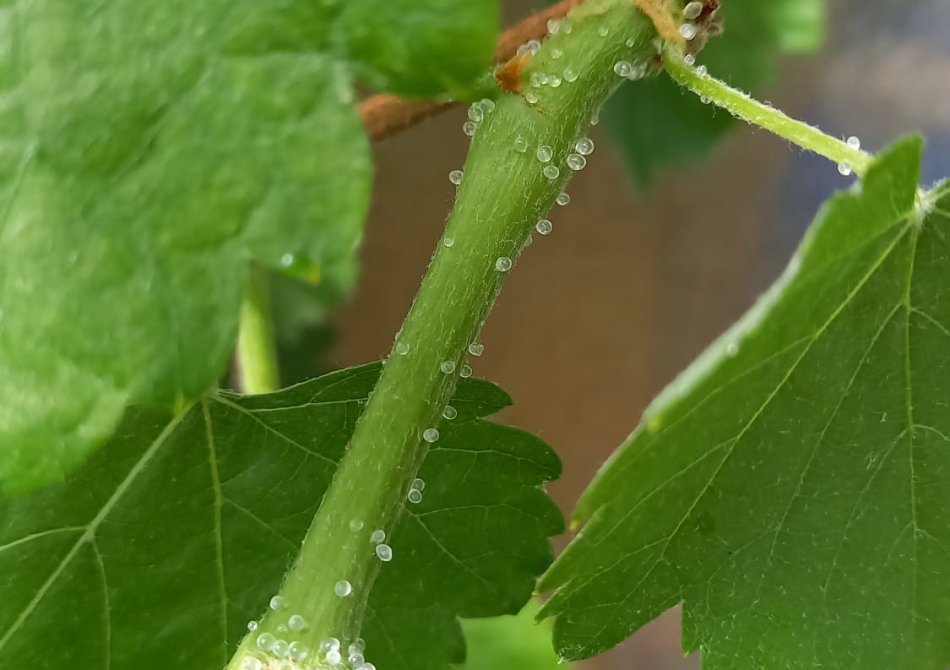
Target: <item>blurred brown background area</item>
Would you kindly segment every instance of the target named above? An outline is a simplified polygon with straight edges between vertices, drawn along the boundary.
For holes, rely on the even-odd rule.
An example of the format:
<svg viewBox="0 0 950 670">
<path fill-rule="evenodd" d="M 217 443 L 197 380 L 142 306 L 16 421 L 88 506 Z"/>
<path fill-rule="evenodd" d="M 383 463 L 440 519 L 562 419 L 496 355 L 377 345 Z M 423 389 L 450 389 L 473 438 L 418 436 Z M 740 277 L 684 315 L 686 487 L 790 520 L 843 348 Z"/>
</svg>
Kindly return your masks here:
<svg viewBox="0 0 950 670">
<path fill-rule="evenodd" d="M 751 304 L 783 267 L 819 202 L 834 189 L 850 184 L 830 164 L 790 151 L 783 141 L 747 128 L 738 127 L 705 164 L 666 171 L 645 193 L 634 187 L 600 125 L 591 131 L 597 147 L 589 166 L 570 183 L 571 205 L 553 210 L 554 234 L 536 241 L 521 258 L 483 332 L 484 356 L 472 362 L 476 375 L 498 382 L 517 402 L 498 418 L 538 434 L 555 448 L 564 461 L 564 477 L 549 489 L 566 514 L 603 461 L 635 426 L 648 401 Z M 945 35 L 950 33 L 950 4 L 940 0 L 897 2 L 907 13 L 922 12 L 923 39 L 886 20 L 895 3 L 831 1 L 828 45 L 820 55 L 784 61 L 779 85 L 763 95 L 793 115 L 810 120 L 839 135 L 857 134 L 874 148 L 900 133 L 925 127 L 939 150 L 950 132 L 949 94 L 950 62 Z M 385 355 L 416 290 L 454 196 L 447 172 L 462 167 L 469 139 L 460 132 L 465 110 L 457 109 L 376 146 L 377 174 L 373 208 L 361 253 L 363 269 L 355 295 L 336 317 L 337 343 L 329 359 L 334 366 L 362 363 Z M 587 669 L 669 670 L 699 666 L 695 658 L 684 659 L 679 646 L 678 617 L 674 611 L 609 653 L 578 666 Z M 541 1 L 513 0 L 505 3 L 509 23 L 540 7 Z M 907 76 L 907 66 L 926 65 L 917 76 Z M 938 46 L 931 53 L 930 29 Z M 875 12 L 886 19 L 875 24 Z"/>
</svg>

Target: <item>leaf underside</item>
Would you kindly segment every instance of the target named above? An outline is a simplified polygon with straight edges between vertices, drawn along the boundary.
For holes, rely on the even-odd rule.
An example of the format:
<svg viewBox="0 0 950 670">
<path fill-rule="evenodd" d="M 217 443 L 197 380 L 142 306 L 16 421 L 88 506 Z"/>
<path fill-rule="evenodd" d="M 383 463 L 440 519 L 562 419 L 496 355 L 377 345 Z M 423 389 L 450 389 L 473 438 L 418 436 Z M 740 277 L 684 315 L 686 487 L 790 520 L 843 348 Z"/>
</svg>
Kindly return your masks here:
<svg viewBox="0 0 950 670">
<path fill-rule="evenodd" d="M 223 666 L 246 631 L 246 623 L 261 616 L 301 543 L 381 368 L 375 364 L 331 374 L 272 395 L 243 397 L 223 393 L 198 403 L 177 419 L 155 410 L 131 409 L 114 438 L 65 482 L 0 505 L 0 667 L 165 670 L 203 670 Z M 464 643 L 456 616 L 477 617 L 514 613 L 529 599 L 536 577 L 551 561 L 548 537 L 562 529 L 560 513 L 539 487 L 559 474 L 559 459 L 544 443 L 529 434 L 480 419 L 511 403 L 501 390 L 485 382 L 463 379 L 453 401 L 459 417 L 445 423 L 419 474 L 426 482 L 422 503 L 409 505 L 388 541 L 395 558 L 383 566 L 371 598 L 363 634 L 367 641 L 367 657 L 382 670 L 440 670 L 464 659 Z"/>
<path fill-rule="evenodd" d="M 346 2 L 219 0 L 109 0 L 93 3 L 65 0 L 5 1 L 0 9 L 0 190 L 0 490 L 21 491 L 60 478 L 112 433 L 128 403 L 174 408 L 202 396 L 223 372 L 235 341 L 239 303 L 249 260 L 315 276 L 315 267 L 330 277 L 349 273 L 367 207 L 372 169 L 367 144 L 356 110 L 352 84 L 357 73 L 397 92 L 465 95 L 490 63 L 498 12 L 494 0 L 416 0 L 404 15 L 390 15 L 391 0 L 350 0 Z M 441 77 L 424 79 L 432 62 L 439 62 Z"/>
<path fill-rule="evenodd" d="M 759 668 L 812 669 L 943 670 L 950 661 L 950 265 L 950 183 L 918 197 L 919 140 L 903 141 L 877 159 L 861 186 L 828 202 L 786 274 L 747 316 L 716 343 L 649 407 L 639 428 L 607 463 L 578 505 L 577 515 L 588 523 L 543 579 L 543 589 L 557 589 L 544 612 L 556 616 L 556 648 L 567 658 L 587 657 L 610 647 L 670 607 L 684 603 L 683 648 L 702 651 L 703 667 L 715 670 Z"/>
</svg>

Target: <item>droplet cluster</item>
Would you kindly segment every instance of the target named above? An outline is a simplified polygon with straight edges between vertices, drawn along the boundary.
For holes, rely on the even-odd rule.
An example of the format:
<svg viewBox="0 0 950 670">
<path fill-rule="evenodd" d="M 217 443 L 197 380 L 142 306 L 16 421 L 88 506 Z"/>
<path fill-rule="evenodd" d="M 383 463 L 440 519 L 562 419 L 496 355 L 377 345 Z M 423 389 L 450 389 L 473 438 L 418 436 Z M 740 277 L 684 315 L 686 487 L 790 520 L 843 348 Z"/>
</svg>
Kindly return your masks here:
<svg viewBox="0 0 950 670">
<path fill-rule="evenodd" d="M 495 108 L 495 102 L 489 98 L 485 98 L 472 104 L 469 108 L 467 114 L 468 120 L 463 123 L 462 128 L 464 134 L 469 137 L 473 137 L 476 133 L 481 124 Z"/>
<path fill-rule="evenodd" d="M 410 503 L 416 504 L 421 503 L 423 497 L 422 493 L 425 487 L 425 481 L 419 478 L 415 478 L 412 482 L 407 498 Z"/>
</svg>

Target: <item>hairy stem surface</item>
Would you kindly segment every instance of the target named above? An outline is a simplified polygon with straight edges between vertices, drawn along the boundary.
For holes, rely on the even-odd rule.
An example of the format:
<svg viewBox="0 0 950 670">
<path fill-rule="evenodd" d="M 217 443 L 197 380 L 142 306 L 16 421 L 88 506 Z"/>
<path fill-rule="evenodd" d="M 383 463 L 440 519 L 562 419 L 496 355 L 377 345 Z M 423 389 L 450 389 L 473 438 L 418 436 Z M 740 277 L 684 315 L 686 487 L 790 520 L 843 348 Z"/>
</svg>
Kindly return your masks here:
<svg viewBox="0 0 950 670">
<path fill-rule="evenodd" d="M 526 55 L 510 66 L 517 68 L 508 79 L 509 87 L 521 92 L 502 93 L 494 102 L 478 103 L 471 115 L 481 120 L 470 150 L 455 204 L 429 268 L 339 468 L 280 593 L 286 608 L 268 611 L 256 632 L 245 639 L 230 667 L 237 669 L 247 656 L 268 658 L 254 646 L 259 634 L 279 636 L 293 613 L 304 617 L 308 628 L 297 636 L 317 656 L 320 642 L 335 637 L 345 646 L 358 636 L 367 600 L 377 571 L 387 568 L 370 536 L 377 529 L 390 534 L 405 504 L 406 495 L 431 441 L 436 440 L 441 416 L 461 374 L 471 374 L 465 358 L 504 281 L 538 223 L 564 188 L 570 174 L 586 159 L 574 149 L 600 105 L 622 80 L 652 73 L 658 45 L 652 22 L 626 0 L 590 0 L 569 13 L 568 22 L 533 55 Z M 336 596 L 335 586 L 345 580 L 353 590 L 345 597 Z"/>
<path fill-rule="evenodd" d="M 863 175 L 873 157 L 856 147 L 826 134 L 817 128 L 791 118 L 779 110 L 755 100 L 748 95 L 711 76 L 701 67 L 693 67 L 685 61 L 682 52 L 674 47 L 667 47 L 664 51 L 664 64 L 666 70 L 674 80 L 711 103 L 726 110 L 738 118 L 775 134 L 803 148 L 814 152 L 838 164 L 842 172 Z"/>
</svg>

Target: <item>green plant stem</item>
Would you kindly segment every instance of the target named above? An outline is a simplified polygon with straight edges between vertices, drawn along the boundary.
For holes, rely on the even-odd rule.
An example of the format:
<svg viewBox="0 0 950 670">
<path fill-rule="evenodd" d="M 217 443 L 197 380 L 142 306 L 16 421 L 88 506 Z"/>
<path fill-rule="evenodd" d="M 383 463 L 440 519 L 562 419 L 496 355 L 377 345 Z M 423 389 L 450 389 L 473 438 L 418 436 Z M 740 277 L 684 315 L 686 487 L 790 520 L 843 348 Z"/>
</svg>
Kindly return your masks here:
<svg viewBox="0 0 950 670">
<path fill-rule="evenodd" d="M 738 118 L 769 131 L 803 148 L 814 152 L 860 175 L 864 174 L 872 159 L 870 155 L 805 123 L 791 118 L 777 109 L 752 99 L 748 94 L 730 87 L 725 83 L 707 74 L 704 69 L 689 65 L 676 47 L 668 45 L 664 51 L 664 64 L 666 70 L 674 80 L 703 98 L 726 110 Z"/>
<path fill-rule="evenodd" d="M 279 387 L 278 365 L 271 308 L 270 285 L 266 270 L 253 266 L 249 273 L 245 295 L 241 306 L 239 333 L 237 351 L 237 365 L 242 391 L 249 394 L 258 394 L 276 391 Z"/>
<path fill-rule="evenodd" d="M 525 63 L 521 76 L 522 94 L 501 94 L 481 123 L 471 145 L 457 199 L 429 268 L 342 461 L 281 591 L 287 609 L 266 612 L 255 635 L 247 636 L 230 667 L 239 668 L 243 653 L 264 656 L 253 647 L 259 633 L 279 634 L 291 614 L 302 615 L 309 625 L 304 633 L 294 635 L 312 650 L 323 640 L 334 637 L 346 643 L 358 636 L 369 593 L 378 570 L 387 568 L 377 557 L 369 535 L 378 528 L 386 533 L 396 561 L 405 560 L 398 536 L 389 539 L 405 503 L 406 495 L 428 448 L 425 431 L 438 428 L 444 409 L 465 366 L 468 347 L 474 341 L 512 264 L 530 239 L 535 226 L 564 187 L 572 171 L 565 161 L 601 104 L 623 80 L 614 70 L 617 62 L 628 62 L 634 72 L 646 73 L 657 53 L 654 25 L 627 0 L 589 0 L 569 14 L 571 29 L 550 37 L 536 55 Z M 334 594 L 334 585 L 344 579 L 352 585 L 352 594 L 342 598 Z M 533 73 L 557 78 L 557 85 L 531 85 Z M 544 167 L 557 167 L 558 175 L 544 174 Z"/>
</svg>

